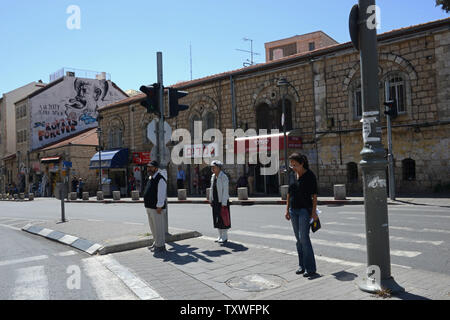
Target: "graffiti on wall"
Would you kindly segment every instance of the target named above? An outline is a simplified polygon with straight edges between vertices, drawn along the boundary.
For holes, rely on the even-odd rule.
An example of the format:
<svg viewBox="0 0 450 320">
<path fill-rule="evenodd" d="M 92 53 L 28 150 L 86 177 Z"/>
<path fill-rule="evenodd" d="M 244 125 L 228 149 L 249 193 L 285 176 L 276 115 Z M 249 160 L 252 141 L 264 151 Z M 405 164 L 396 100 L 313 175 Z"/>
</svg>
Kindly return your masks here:
<svg viewBox="0 0 450 320">
<path fill-rule="evenodd" d="M 98 108 L 103 106 L 125 98 L 124 94 L 115 88 L 111 86 L 110 81 L 104 80 L 85 79 L 68 77 L 58 84 L 48 89 L 31 99 L 31 108 L 32 124 L 31 132 L 32 150 L 55 142 L 89 128 L 95 127 L 97 124 Z"/>
</svg>

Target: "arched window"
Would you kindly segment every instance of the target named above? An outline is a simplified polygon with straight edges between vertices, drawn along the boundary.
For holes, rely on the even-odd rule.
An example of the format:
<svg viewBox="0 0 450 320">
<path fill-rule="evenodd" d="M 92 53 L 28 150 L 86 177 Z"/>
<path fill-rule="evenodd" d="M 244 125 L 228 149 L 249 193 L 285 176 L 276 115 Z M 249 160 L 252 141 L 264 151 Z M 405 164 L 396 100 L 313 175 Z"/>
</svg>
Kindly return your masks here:
<svg viewBox="0 0 450 320">
<path fill-rule="evenodd" d="M 264 103 L 262 103 L 256 107 L 256 114 L 257 130 L 265 129 L 270 130 L 268 129 L 272 129 L 273 123 L 272 124 L 273 117 L 271 113 L 272 113 L 270 109 L 268 104 Z"/>
<path fill-rule="evenodd" d="M 411 159 L 412 158 L 408 158 L 403 160 L 402 161 L 402 176 L 403 180 L 408 181 L 412 181 L 416 179 L 415 168 L 415 160 Z"/>
<path fill-rule="evenodd" d="M 401 75 L 397 74 L 392 74 L 386 78 L 386 82 L 385 84 L 389 89 L 389 96 L 390 94 L 389 100 L 394 100 L 397 107 L 397 112 L 400 114 L 406 112 L 406 103 L 405 84 L 405 80 Z"/>
<path fill-rule="evenodd" d="M 348 183 L 353 183 L 358 181 L 358 171 L 357 164 L 353 162 L 349 162 L 347 165 L 347 179 Z"/>
<path fill-rule="evenodd" d="M 362 94 L 361 85 L 359 81 L 356 80 L 350 85 L 349 90 L 349 103 L 353 117 L 354 120 L 358 120 L 361 119 L 362 115 Z"/>
<path fill-rule="evenodd" d="M 212 129 L 216 127 L 216 118 L 214 113 L 209 111 L 209 112 L 206 113 L 203 118 L 203 122 L 202 127 L 203 125 L 203 131 L 205 131 L 209 129 Z"/>
<path fill-rule="evenodd" d="M 123 147 L 123 133 L 124 129 L 122 121 L 119 119 L 114 119 L 111 123 L 108 136 L 109 143 L 108 144 L 109 149 L 118 149 Z"/>
<path fill-rule="evenodd" d="M 190 130 L 192 141 L 194 140 L 194 126 L 195 122 L 200 121 L 202 121 L 199 115 L 196 114 L 192 116 L 190 120 Z"/>
</svg>

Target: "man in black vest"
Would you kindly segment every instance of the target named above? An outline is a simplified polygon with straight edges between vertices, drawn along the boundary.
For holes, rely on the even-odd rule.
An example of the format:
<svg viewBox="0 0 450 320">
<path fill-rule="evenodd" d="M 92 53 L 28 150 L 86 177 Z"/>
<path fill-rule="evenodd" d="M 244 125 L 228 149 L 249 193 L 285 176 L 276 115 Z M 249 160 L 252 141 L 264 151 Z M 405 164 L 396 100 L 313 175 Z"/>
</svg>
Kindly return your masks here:
<svg viewBox="0 0 450 320">
<path fill-rule="evenodd" d="M 167 171 L 159 169 L 159 165 L 157 161 L 151 161 L 148 165 L 148 171 L 150 175 L 144 191 L 144 204 L 147 211 L 151 231 L 154 240 L 153 245 L 150 249 L 156 254 L 165 252 L 165 242 L 166 218 L 165 220 L 167 201 Z"/>
</svg>

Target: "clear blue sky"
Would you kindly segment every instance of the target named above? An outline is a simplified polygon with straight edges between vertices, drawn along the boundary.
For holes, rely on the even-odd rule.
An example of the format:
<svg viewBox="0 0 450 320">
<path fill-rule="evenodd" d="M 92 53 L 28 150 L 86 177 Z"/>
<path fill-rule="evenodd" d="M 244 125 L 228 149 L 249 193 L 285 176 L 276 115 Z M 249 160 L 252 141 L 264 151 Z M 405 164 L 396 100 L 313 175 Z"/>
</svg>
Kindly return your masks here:
<svg viewBox="0 0 450 320">
<path fill-rule="evenodd" d="M 264 62 L 264 43 L 318 30 L 322 30 L 341 43 L 349 41 L 348 28 L 348 17 L 350 9 L 358 0 L 327 0 L 317 1 L 295 0 L 181 0 L 165 1 L 143 0 L 0 0 L 0 94 L 37 80 L 49 81 L 49 74 L 63 67 L 110 72 L 112 80 L 124 90 L 131 89 L 139 90 L 140 85 L 156 82 L 156 51 L 163 51 L 164 82 L 166 86 L 190 79 L 189 44 L 192 43 L 193 69 L 193 79 L 240 68 L 250 55 L 234 49 L 250 50 L 250 42 L 242 41 L 243 37 L 253 39 L 254 51 L 261 54 L 255 57 L 255 63 Z M 449 17 L 447 13 L 435 6 L 435 0 L 377 0 L 381 10 L 381 32 Z M 78 5 L 81 11 L 81 30 L 69 30 L 65 24 L 70 15 L 66 11 L 69 5 Z"/>
</svg>

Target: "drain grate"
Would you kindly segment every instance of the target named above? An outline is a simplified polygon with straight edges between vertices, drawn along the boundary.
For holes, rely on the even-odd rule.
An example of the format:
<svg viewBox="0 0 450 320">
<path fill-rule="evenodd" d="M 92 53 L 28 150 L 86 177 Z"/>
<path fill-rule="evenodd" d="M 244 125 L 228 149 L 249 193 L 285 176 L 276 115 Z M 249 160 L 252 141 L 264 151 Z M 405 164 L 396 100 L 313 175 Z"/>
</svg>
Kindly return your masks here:
<svg viewBox="0 0 450 320">
<path fill-rule="evenodd" d="M 234 277 L 226 281 L 226 284 L 230 287 L 234 289 L 251 292 L 259 292 L 278 288 L 286 284 L 286 280 L 278 276 L 269 274 L 250 274 L 250 275 Z"/>
</svg>

